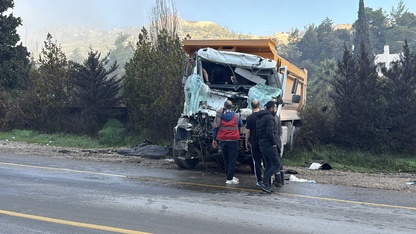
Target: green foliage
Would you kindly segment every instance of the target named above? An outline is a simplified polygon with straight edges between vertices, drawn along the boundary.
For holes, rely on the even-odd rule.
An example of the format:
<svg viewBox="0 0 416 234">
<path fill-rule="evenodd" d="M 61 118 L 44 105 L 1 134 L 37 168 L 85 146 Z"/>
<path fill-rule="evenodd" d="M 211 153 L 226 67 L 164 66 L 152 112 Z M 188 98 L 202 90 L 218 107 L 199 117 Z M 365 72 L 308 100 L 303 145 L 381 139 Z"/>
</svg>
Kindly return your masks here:
<svg viewBox="0 0 416 234">
<path fill-rule="evenodd" d="M 373 49 L 371 41 L 368 22 L 366 13 L 364 5 L 364 0 L 360 0 L 359 3 L 358 18 L 356 22 L 355 22 L 353 26 L 355 30 L 355 35 L 353 44 L 354 46 L 354 56 L 358 56 L 357 57 L 361 56 L 362 47 L 366 48 L 365 54 L 369 56 L 371 56 Z"/>
<path fill-rule="evenodd" d="M 355 59 L 346 47 L 345 50 L 343 60 L 338 63 L 338 74 L 333 82 L 334 86 L 334 91 L 331 97 L 334 103 L 335 117 L 335 135 L 339 144 L 348 147 L 357 147 L 361 149 L 383 149 L 386 131 L 385 126 L 386 119 L 384 98 L 382 95 L 382 87 L 381 83 L 378 79 L 373 61 L 368 60 L 368 55 L 362 42 L 360 57 Z"/>
<path fill-rule="evenodd" d="M 35 94 L 32 90 L 28 89 L 29 90 L 14 90 L 4 91 L 0 92 L 0 124 L 1 122 L 0 129 L 4 131 L 8 131 L 14 129 L 30 128 L 35 129 L 39 118 L 39 105 L 36 98 Z"/>
<path fill-rule="evenodd" d="M 123 144 L 124 142 L 124 138 L 126 137 L 127 133 L 127 132 L 123 125 L 119 120 L 113 119 L 109 119 L 105 125 L 104 125 L 103 129 L 98 132 L 98 135 L 99 143 L 103 145 L 115 146 L 119 146 Z"/>
<path fill-rule="evenodd" d="M 332 91 L 333 87 L 331 83 L 336 75 L 336 61 L 332 59 L 324 59 L 320 64 L 317 69 L 316 73 L 315 78 L 308 83 L 307 90 L 308 98 L 314 103 L 319 103 L 322 105 L 329 105 L 329 95 Z"/>
<path fill-rule="evenodd" d="M 321 106 L 319 102 L 312 103 L 308 103 L 305 109 L 300 112 L 300 114 L 302 121 L 302 125 L 299 132 L 296 138 L 296 147 L 300 147 L 302 148 L 311 150 L 315 145 L 322 145 L 329 144 L 333 142 L 333 117 L 330 109 L 326 106 Z"/>
<path fill-rule="evenodd" d="M 386 36 L 388 28 L 388 25 L 389 21 L 385 12 L 380 8 L 374 11 L 370 8 L 365 8 L 366 12 L 367 19 L 369 26 L 370 37 L 373 45 L 374 51 L 377 54 L 383 53 L 384 45 L 386 45 L 387 44 L 387 40 Z"/>
<path fill-rule="evenodd" d="M 28 85 L 28 74 L 30 69 L 29 58 L 29 54 L 26 47 L 17 44 L 21 38 L 17 33 L 17 29 L 21 24 L 21 19 L 18 17 L 14 17 L 12 13 L 8 15 L 7 11 L 14 8 L 14 1 L 10 0 L 3 0 L 0 4 L 0 30 L 1 28 L 0 37 L 0 89 L 8 90 L 15 89 L 25 89 Z"/>
<path fill-rule="evenodd" d="M 67 147 L 90 148 L 100 148 L 107 147 L 106 145 L 102 145 L 95 139 L 88 136 L 83 136 L 64 134 L 59 133 L 57 134 L 43 134 L 36 131 L 30 130 L 13 130 L 8 132 L 0 132 L 0 139 L 4 140 L 15 141 L 21 141 L 30 143 L 34 143 L 42 145 L 58 146 Z"/>
<path fill-rule="evenodd" d="M 391 148 L 398 152 L 413 152 L 416 145 L 416 125 L 414 122 L 414 118 L 416 115 L 416 105 L 414 101 L 416 98 L 416 55 L 415 51 L 411 51 L 406 41 L 399 61 L 394 62 L 392 68 L 385 73 L 388 78 L 386 88 L 386 98 L 388 102 L 387 112 L 389 136 L 390 138 L 388 142 Z"/>
<path fill-rule="evenodd" d="M 115 117 L 118 113 L 116 112 L 114 107 L 119 106 L 121 98 L 119 92 L 121 88 L 120 82 L 123 80 L 112 74 L 116 71 L 118 66 L 116 61 L 113 63 L 108 70 L 105 68 L 109 61 L 108 56 L 101 59 L 101 54 L 97 51 L 90 50 L 88 57 L 84 62 L 83 65 L 77 64 L 73 64 L 73 76 L 71 82 L 74 88 L 74 96 L 73 101 L 74 105 L 80 108 L 79 121 L 84 127 L 84 133 L 91 135 L 96 134 L 109 118 Z"/>
<path fill-rule="evenodd" d="M 165 30 L 160 31 L 157 37 L 157 43 L 151 44 L 147 30 L 143 28 L 139 38 L 134 56 L 126 65 L 126 76 L 124 86 L 124 94 L 131 118 L 139 132 L 148 132 L 151 140 L 156 142 L 165 139 L 171 139 L 173 128 L 176 124 L 177 119 L 180 114 L 183 100 L 183 93 L 181 81 L 183 63 L 186 57 L 179 38 L 170 36 Z"/>
<path fill-rule="evenodd" d="M 70 106 L 73 89 L 70 82 L 70 73 L 68 67 L 68 62 L 65 55 L 62 51 L 60 46 L 53 42 L 52 37 L 49 33 L 39 58 L 40 67 L 31 74 L 31 79 L 33 83 L 33 88 L 40 107 L 40 121 L 37 125 L 38 129 L 42 131 L 56 132 L 65 131 L 65 116 L 67 115 L 66 108 Z"/>
<path fill-rule="evenodd" d="M 322 163 L 329 163 L 334 169 L 368 173 L 383 172 L 387 173 L 408 172 L 415 172 L 416 170 L 415 156 L 410 154 L 374 154 L 362 151 L 356 151 L 349 148 L 345 149 L 331 145 L 318 145 L 307 151 L 299 148 L 296 149 L 283 158 L 283 164 L 287 166 L 294 166 L 309 167 L 311 163 L 315 162 Z"/>
</svg>

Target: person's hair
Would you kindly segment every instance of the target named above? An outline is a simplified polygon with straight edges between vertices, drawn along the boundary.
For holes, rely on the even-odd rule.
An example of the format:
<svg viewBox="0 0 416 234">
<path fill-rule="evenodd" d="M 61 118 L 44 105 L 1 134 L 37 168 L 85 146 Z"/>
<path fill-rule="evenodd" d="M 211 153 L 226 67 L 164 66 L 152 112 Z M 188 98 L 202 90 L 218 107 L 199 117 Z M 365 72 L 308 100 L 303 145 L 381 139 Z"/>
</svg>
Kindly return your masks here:
<svg viewBox="0 0 416 234">
<path fill-rule="evenodd" d="M 265 104 L 265 108 L 268 110 L 272 109 L 276 104 L 276 102 L 274 101 L 269 101 Z"/>
<path fill-rule="evenodd" d="M 224 105 L 225 109 L 229 109 L 227 110 L 232 109 L 233 105 L 232 106 L 232 101 L 228 100 L 224 102 Z"/>
<path fill-rule="evenodd" d="M 260 104 L 258 100 L 254 99 L 251 103 L 251 108 L 254 109 L 259 108 Z"/>
</svg>

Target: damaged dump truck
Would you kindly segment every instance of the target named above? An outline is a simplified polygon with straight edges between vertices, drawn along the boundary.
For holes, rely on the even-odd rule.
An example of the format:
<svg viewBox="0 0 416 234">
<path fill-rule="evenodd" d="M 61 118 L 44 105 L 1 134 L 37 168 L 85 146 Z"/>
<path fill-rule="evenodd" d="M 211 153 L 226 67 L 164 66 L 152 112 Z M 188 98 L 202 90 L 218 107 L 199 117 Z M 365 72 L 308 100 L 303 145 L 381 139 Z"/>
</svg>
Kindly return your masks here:
<svg viewBox="0 0 416 234">
<path fill-rule="evenodd" d="M 174 130 L 173 155 L 176 164 L 182 168 L 194 168 L 200 161 L 216 161 L 222 164 L 222 157 L 220 149 L 211 148 L 213 124 L 217 109 L 221 108 L 227 99 L 232 101 L 236 109 L 241 115 L 244 123 L 247 116 L 251 115 L 251 100 L 258 99 L 262 107 L 269 100 L 279 101 L 278 112 L 282 122 L 282 134 L 281 138 L 282 144 L 286 148 L 292 149 L 296 130 L 300 125 L 300 119 L 298 112 L 305 104 L 306 91 L 307 71 L 296 67 L 277 55 L 274 41 L 267 39 L 257 40 L 184 40 L 184 49 L 189 55 L 185 67 L 182 83 L 184 87 L 185 99 L 183 111 Z M 245 127 L 240 130 L 239 154 L 237 161 L 244 164 L 252 165 L 251 155 L 246 151 L 244 142 L 245 136 Z"/>
</svg>

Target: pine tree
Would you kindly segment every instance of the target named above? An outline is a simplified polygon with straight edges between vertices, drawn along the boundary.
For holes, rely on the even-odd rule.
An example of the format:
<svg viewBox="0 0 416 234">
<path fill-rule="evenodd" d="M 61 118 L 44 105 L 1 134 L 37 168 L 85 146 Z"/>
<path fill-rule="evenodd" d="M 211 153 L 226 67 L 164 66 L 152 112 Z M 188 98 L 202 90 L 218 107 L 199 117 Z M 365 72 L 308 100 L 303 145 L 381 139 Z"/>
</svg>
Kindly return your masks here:
<svg viewBox="0 0 416 234">
<path fill-rule="evenodd" d="M 20 39 L 19 35 L 17 33 L 17 27 L 21 25 L 21 20 L 19 17 L 15 17 L 12 13 L 8 14 L 7 11 L 14 8 L 14 0 L 3 0 L 0 4 L 0 76 L 0 88 L 5 90 L 18 89 L 23 89 L 27 88 L 28 82 L 28 76 L 30 67 L 29 62 L 29 54 L 26 47 L 21 44 L 17 45 Z"/>
<path fill-rule="evenodd" d="M 416 98 L 416 53 L 411 51 L 406 39 L 403 49 L 403 52 L 400 56 L 400 60 L 393 63 L 391 69 L 386 72 L 387 82 L 388 106 L 388 111 L 386 112 L 389 122 L 388 126 L 390 139 L 388 141 L 391 148 L 396 151 L 402 151 L 413 152 L 416 145 L 416 125 L 414 122 L 414 116 L 416 116 L 416 104 L 414 101 Z"/>
<path fill-rule="evenodd" d="M 338 62 L 338 72 L 333 84 L 335 90 L 331 96 L 334 103 L 334 107 L 336 119 L 335 118 L 334 130 L 336 138 L 341 145 L 366 150 L 384 150 L 386 145 L 385 143 L 386 137 L 386 101 L 382 94 L 382 84 L 378 79 L 373 61 L 368 59 L 368 55 L 364 44 L 362 42 L 360 57 L 355 58 L 345 46 L 343 60 Z"/>
<path fill-rule="evenodd" d="M 143 26 L 140 34 L 133 57 L 126 63 L 125 68 L 126 74 L 123 85 L 123 92 L 127 107 L 128 107 L 130 119 L 134 124 L 135 128 L 140 132 L 144 132 L 149 126 L 149 113 L 153 113 L 151 107 L 157 95 L 152 88 L 153 87 L 152 83 L 153 71 L 157 70 L 153 63 L 154 55 L 154 50 L 151 44 L 148 32 Z"/>
<path fill-rule="evenodd" d="M 52 132 L 60 132 L 66 130 L 65 123 L 67 114 L 66 111 L 68 106 L 70 105 L 72 88 L 70 82 L 70 75 L 68 67 L 68 61 L 60 45 L 53 41 L 52 35 L 48 34 L 40 55 L 39 58 L 39 68 L 32 73 L 31 78 L 33 82 L 35 92 L 41 108 L 41 120 L 38 124 L 39 129 L 42 130 Z"/>
<path fill-rule="evenodd" d="M 101 59 L 101 54 L 97 51 L 91 51 L 88 54 L 88 58 L 84 60 L 83 65 L 78 64 L 74 64 L 75 72 L 72 82 L 74 88 L 75 106 L 80 107 L 80 122 L 86 130 L 86 133 L 92 135 L 96 134 L 102 128 L 109 118 L 115 117 L 118 113 L 114 111 L 114 107 L 119 106 L 121 99 L 119 93 L 122 79 L 118 78 L 116 74 L 112 74 L 118 69 L 117 60 L 112 64 L 108 70 L 105 68 L 109 61 L 109 57 L 108 55 Z"/>
</svg>

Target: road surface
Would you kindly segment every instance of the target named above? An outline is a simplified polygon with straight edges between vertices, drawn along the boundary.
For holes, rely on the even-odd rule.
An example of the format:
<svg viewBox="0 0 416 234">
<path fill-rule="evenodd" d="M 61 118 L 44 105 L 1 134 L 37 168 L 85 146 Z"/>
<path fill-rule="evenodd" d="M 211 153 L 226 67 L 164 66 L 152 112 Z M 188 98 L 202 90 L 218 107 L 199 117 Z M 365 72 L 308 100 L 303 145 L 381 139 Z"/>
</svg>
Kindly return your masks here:
<svg viewBox="0 0 416 234">
<path fill-rule="evenodd" d="M 225 186 L 224 174 L 208 174 L 202 171 L 161 169 L 143 167 L 139 165 L 96 162 L 12 154 L 0 152 L 0 233 L 179 233 L 348 233 L 416 233 L 416 194 L 411 192 L 389 191 L 316 184 L 290 182 L 272 194 L 264 194 L 254 186 L 254 176 L 250 174 L 237 174 L 241 181 L 239 185 Z"/>
</svg>

